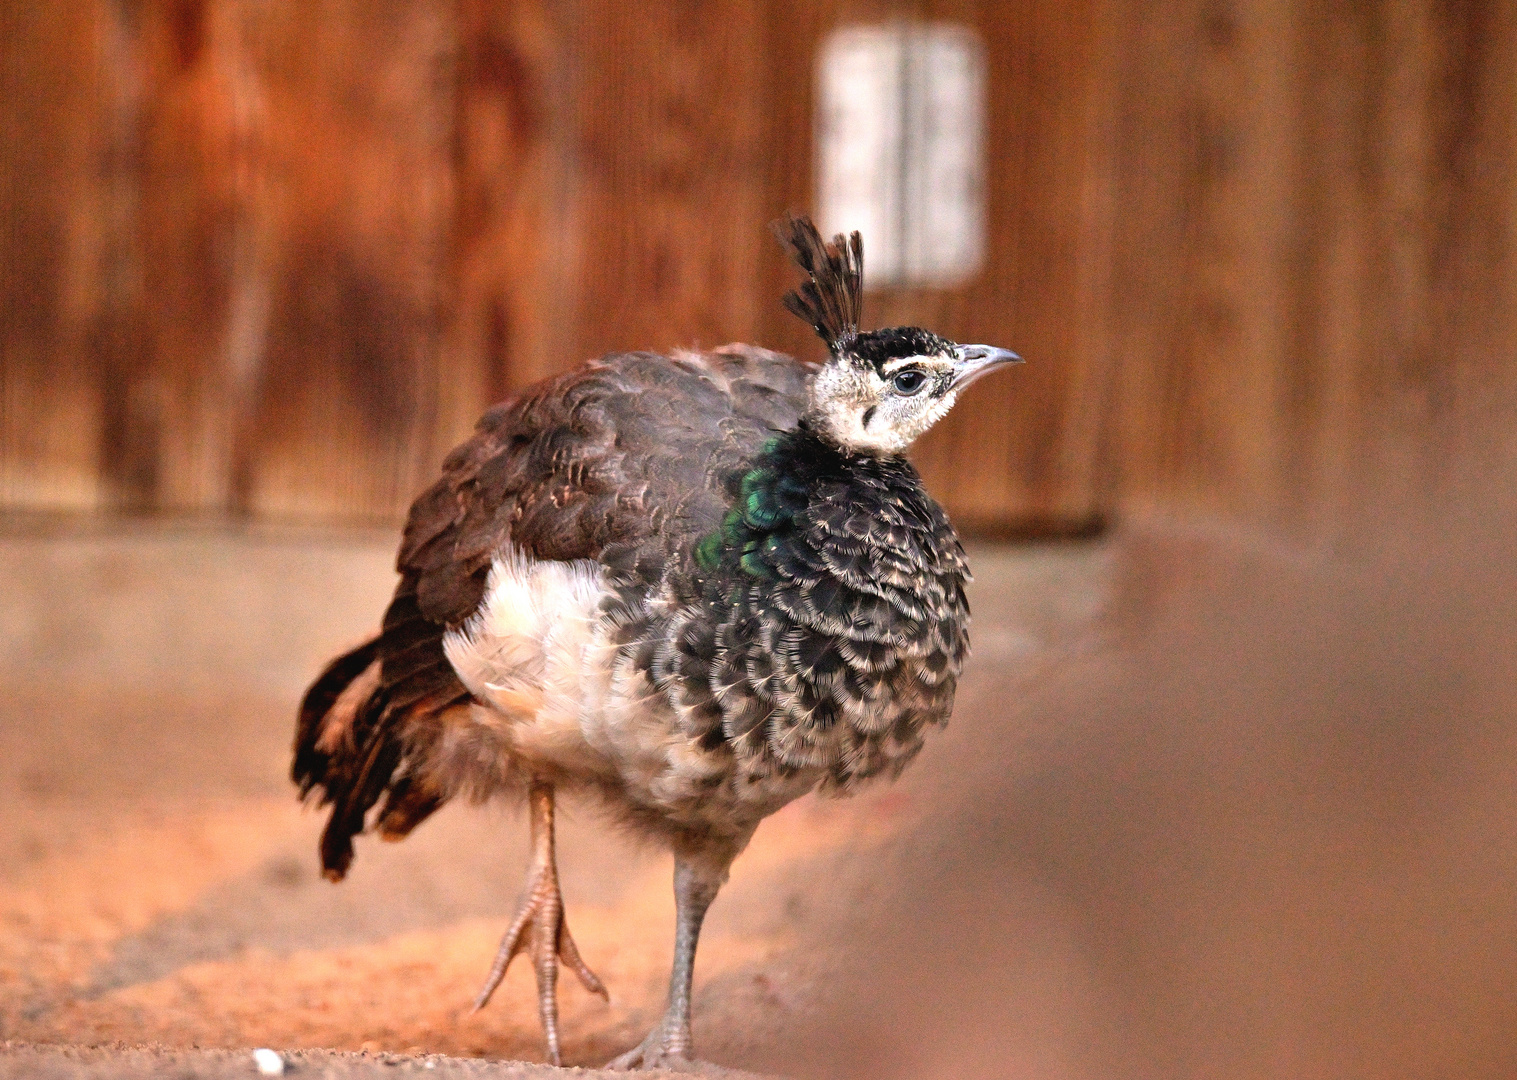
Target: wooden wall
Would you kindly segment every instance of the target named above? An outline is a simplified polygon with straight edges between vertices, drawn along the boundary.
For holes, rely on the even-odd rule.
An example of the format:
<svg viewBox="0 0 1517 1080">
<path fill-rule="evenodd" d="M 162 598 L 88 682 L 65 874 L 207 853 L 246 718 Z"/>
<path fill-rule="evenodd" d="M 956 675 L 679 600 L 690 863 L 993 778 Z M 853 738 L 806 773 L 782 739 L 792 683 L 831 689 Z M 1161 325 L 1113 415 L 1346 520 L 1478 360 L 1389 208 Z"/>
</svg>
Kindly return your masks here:
<svg viewBox="0 0 1517 1080">
<path fill-rule="evenodd" d="M 765 224 L 811 202 L 812 68 L 820 37 L 840 23 L 917 17 L 970 23 L 984 37 L 990 69 L 990 265 L 962 289 L 870 294 L 871 322 L 921 322 L 954 337 L 1016 347 L 1030 363 L 978 387 L 916 453 L 931 486 L 965 526 L 1006 531 L 1069 531 L 1129 506 L 1161 506 L 1289 523 L 1340 517 L 1377 474 L 1427 471 L 1460 404 L 1503 396 L 1511 386 L 1517 329 L 1514 265 L 1517 32 L 1514 4 L 1418 0 L 1079 0 L 704 0 L 641 6 L 598 0 L 83 0 L 66 6 L 0 1 L 0 507 L 188 512 L 323 520 L 394 519 L 484 407 L 520 386 L 605 351 L 753 341 L 815 357 L 818 347 L 777 302 L 793 279 Z"/>
<path fill-rule="evenodd" d="M 1312 535 L 1350 524 L 1360 503 L 1385 488 L 1434 489 L 1459 456 L 1488 452 L 1491 432 L 1510 443 L 1517 351 L 1517 5 L 1507 0 L 1136 0 L 1113 8 L 1115 103 L 1112 152 L 1115 201 L 1108 326 L 1114 387 L 1107 474 L 1122 503 L 1237 515 Z"/>
<path fill-rule="evenodd" d="M 424 463 L 436 457 L 443 311 L 452 209 L 454 14 L 435 4 L 331 0 L 278 6 L 217 0 L 116 0 L 52 6 L 5 0 L 3 180 L 10 231 L 0 242 L 5 310 L 0 498 L 11 507 L 232 512 L 306 516 L 392 514 L 425 479 Z"/>
</svg>

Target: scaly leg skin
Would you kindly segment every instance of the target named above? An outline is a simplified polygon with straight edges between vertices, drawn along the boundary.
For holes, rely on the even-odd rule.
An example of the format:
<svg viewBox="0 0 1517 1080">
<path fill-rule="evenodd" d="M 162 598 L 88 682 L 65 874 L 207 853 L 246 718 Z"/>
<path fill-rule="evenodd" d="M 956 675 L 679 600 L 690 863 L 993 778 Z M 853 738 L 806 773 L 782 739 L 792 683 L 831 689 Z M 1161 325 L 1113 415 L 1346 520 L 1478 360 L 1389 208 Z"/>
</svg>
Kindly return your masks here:
<svg viewBox="0 0 1517 1080">
<path fill-rule="evenodd" d="M 488 977 L 474 1004 L 474 1012 L 483 1008 L 501 982 L 511 961 L 521 952 L 530 951 L 536 975 L 540 1017 L 546 1038 L 549 1056 L 554 1066 L 561 1065 L 556 994 L 559 959 L 575 972 L 586 989 L 609 1001 L 609 994 L 600 979 L 583 962 L 567 926 L 557 877 L 554 836 L 554 788 L 548 783 L 534 779 L 529 788 L 533 855 L 526 881 L 526 892 L 516 917 L 504 935 Z"/>
<path fill-rule="evenodd" d="M 703 860 L 696 860 L 677 853 L 674 880 L 677 908 L 676 942 L 666 1014 L 640 1044 L 607 1064 L 608 1069 L 660 1068 L 674 1062 L 688 1062 L 691 1057 L 691 998 L 694 958 L 701 926 L 706 912 L 726 878 L 727 861 L 718 868 Z"/>
</svg>

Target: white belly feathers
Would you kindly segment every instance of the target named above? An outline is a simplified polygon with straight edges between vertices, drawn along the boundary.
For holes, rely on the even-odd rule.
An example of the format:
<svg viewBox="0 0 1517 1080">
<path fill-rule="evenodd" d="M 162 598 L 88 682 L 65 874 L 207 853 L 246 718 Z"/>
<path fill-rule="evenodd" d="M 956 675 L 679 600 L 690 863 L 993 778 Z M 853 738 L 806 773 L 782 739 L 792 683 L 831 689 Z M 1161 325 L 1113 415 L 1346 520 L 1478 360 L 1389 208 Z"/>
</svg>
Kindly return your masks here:
<svg viewBox="0 0 1517 1080">
<path fill-rule="evenodd" d="M 605 683 L 594 678 L 603 647 L 598 632 L 598 610 L 602 594 L 599 566 L 591 561 L 565 562 L 535 560 L 509 548 L 492 565 L 484 600 L 477 614 L 444 638 L 444 653 L 469 691 L 496 715 L 479 721 L 499 729 L 511 752 L 537 765 L 583 767 L 586 749 L 583 727 L 586 692 L 602 688 Z"/>
<path fill-rule="evenodd" d="M 444 653 L 477 703 L 451 714 L 435 745 L 428 770 L 438 789 L 482 799 L 523 789 L 526 772 L 615 794 L 607 803 L 614 812 L 653 808 L 670 826 L 709 829 L 737 822 L 747 832 L 761 817 L 813 787 L 818 776 L 800 773 L 745 778 L 730 754 L 705 750 L 681 730 L 673 705 L 631 662 L 634 649 L 611 642 L 612 626 L 600 606 L 607 592 L 597 563 L 536 560 L 513 549 L 496 557 L 479 612 L 443 639 Z"/>
</svg>

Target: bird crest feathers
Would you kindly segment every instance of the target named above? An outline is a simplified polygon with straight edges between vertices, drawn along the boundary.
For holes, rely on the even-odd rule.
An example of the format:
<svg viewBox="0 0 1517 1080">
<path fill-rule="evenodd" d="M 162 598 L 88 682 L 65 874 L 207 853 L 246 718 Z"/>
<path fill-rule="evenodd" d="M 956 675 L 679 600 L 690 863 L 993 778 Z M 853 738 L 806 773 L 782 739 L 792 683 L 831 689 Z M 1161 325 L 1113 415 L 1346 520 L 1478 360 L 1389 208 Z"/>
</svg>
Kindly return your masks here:
<svg viewBox="0 0 1517 1080">
<path fill-rule="evenodd" d="M 834 353 L 857 336 L 862 312 L 862 239 L 857 230 L 846 237 L 838 233 L 830 243 L 825 242 L 810 219 L 792 214 L 772 224 L 773 230 L 794 261 L 810 279 L 785 295 L 782 301 L 787 309 L 810 324 Z"/>
</svg>

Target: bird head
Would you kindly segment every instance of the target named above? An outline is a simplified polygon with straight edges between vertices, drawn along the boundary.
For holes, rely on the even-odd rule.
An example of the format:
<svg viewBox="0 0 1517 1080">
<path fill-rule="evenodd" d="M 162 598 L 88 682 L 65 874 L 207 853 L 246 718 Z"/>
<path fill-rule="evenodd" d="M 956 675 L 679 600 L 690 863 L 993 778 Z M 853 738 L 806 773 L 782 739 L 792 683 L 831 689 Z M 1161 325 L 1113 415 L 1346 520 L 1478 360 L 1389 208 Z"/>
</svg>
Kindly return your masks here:
<svg viewBox="0 0 1517 1080">
<path fill-rule="evenodd" d="M 807 420 L 822 434 L 847 450 L 878 455 L 898 455 L 949 411 L 964 388 L 984 374 L 1021 359 L 1007 350 L 981 345 L 960 345 L 919 327 L 895 327 L 864 332 L 858 329 L 862 306 L 862 241 L 858 232 L 825 242 L 809 219 L 793 216 L 776 224 L 775 232 L 809 280 L 783 298 L 787 309 L 811 324 L 828 346 L 830 356 L 811 379 Z"/>
</svg>

